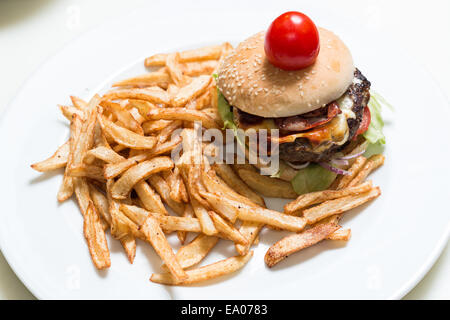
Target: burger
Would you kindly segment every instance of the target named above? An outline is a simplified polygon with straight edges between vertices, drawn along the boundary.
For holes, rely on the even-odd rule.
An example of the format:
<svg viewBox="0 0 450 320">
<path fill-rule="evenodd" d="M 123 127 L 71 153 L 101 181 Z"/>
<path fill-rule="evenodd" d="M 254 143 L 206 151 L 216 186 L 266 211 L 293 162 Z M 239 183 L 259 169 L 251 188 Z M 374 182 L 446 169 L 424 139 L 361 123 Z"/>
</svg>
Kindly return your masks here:
<svg viewBox="0 0 450 320">
<path fill-rule="evenodd" d="M 276 66 L 267 59 L 264 44 L 267 32 L 260 32 L 239 44 L 235 50 L 222 61 L 217 74 L 217 87 L 229 106 L 233 125 L 243 130 L 279 129 L 279 158 L 295 165 L 307 163 L 327 163 L 353 140 L 367 129 L 370 113 L 367 107 L 370 97 L 370 83 L 354 65 L 351 53 L 347 47 L 335 34 L 323 28 L 318 28 L 320 50 L 313 64 L 297 70 L 285 70 Z"/>
</svg>

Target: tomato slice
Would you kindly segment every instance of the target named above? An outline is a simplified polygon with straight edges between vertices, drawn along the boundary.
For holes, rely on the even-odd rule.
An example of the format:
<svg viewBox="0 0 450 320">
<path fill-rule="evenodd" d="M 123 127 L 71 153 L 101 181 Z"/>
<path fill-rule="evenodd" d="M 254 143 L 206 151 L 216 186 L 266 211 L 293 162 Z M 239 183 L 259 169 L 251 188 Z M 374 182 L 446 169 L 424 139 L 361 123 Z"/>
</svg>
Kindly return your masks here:
<svg viewBox="0 0 450 320">
<path fill-rule="evenodd" d="M 363 117 L 360 125 L 353 139 L 355 140 L 360 134 L 362 134 L 367 131 L 371 121 L 371 114 L 369 108 L 366 106 L 364 109 Z"/>
</svg>

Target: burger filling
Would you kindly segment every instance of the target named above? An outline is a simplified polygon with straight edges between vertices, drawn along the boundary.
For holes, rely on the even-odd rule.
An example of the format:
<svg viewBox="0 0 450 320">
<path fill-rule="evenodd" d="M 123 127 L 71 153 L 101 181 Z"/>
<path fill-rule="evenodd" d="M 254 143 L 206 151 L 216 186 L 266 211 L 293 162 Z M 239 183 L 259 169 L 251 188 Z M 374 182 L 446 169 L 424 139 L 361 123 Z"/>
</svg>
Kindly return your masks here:
<svg viewBox="0 0 450 320">
<path fill-rule="evenodd" d="M 265 118 L 246 113 L 233 106 L 233 119 L 237 126 L 243 130 L 254 129 L 279 129 L 279 136 L 278 140 L 280 151 L 280 158 L 293 163 L 310 162 L 318 162 L 328 160 L 354 138 L 362 121 L 364 110 L 370 98 L 370 82 L 356 68 L 353 82 L 342 97 L 316 110 L 300 115 L 281 118 Z"/>
</svg>

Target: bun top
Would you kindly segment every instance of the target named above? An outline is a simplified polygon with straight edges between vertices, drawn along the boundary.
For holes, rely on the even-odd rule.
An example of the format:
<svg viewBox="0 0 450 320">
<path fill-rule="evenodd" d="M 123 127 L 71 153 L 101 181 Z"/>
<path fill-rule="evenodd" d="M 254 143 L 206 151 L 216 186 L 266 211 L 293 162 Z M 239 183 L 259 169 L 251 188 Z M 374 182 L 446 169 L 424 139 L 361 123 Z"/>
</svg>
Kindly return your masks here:
<svg viewBox="0 0 450 320">
<path fill-rule="evenodd" d="M 285 71 L 274 66 L 265 58 L 264 43 L 265 32 L 260 32 L 244 41 L 229 55 L 225 58 L 219 67 L 217 85 L 230 104 L 245 112 L 263 117 L 285 117 L 297 115 L 309 112 L 321 107 L 339 98 L 351 84 L 354 76 L 354 69 L 353 60 L 349 50 L 341 40 L 334 33 L 322 28 L 318 28 L 320 40 L 320 51 L 314 64 L 304 69 L 293 71 Z"/>
</svg>

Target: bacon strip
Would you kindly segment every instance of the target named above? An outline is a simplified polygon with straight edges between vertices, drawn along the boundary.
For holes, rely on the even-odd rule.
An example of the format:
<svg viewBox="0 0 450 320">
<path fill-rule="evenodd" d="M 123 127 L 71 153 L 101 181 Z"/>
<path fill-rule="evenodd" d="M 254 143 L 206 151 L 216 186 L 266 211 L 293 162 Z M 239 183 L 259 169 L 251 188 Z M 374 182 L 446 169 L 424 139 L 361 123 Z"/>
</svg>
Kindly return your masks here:
<svg viewBox="0 0 450 320">
<path fill-rule="evenodd" d="M 342 113 L 339 107 L 334 101 L 326 106 L 314 112 L 320 116 L 313 117 L 308 117 L 307 114 L 303 115 L 289 117 L 283 118 L 274 118 L 275 124 L 283 131 L 294 132 L 304 131 L 318 126 L 326 123 L 332 120 L 337 114 Z M 323 113 L 321 116 L 319 110 L 327 113 Z"/>
</svg>

